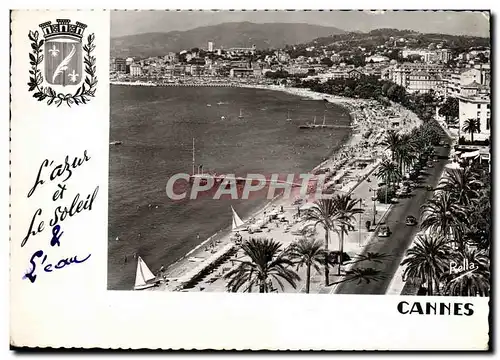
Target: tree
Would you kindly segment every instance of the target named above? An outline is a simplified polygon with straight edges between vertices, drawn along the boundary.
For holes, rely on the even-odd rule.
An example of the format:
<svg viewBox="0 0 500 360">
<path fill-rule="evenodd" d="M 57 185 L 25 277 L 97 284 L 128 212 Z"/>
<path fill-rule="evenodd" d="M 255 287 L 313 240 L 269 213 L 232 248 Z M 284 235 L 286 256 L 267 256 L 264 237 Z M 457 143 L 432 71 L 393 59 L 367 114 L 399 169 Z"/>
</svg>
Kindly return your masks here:
<svg viewBox="0 0 500 360">
<path fill-rule="evenodd" d="M 297 265 L 297 269 L 303 266 L 306 266 L 306 293 L 310 293 L 311 266 L 318 272 L 320 272 L 320 265 L 324 264 L 325 259 L 328 259 L 328 255 L 322 247 L 321 242 L 313 239 L 309 239 L 302 237 L 296 242 L 291 244 L 288 253 L 289 258 Z M 334 264 L 326 264 L 330 266 Z"/>
<path fill-rule="evenodd" d="M 260 293 L 267 293 L 270 289 L 270 280 L 275 280 L 280 286 L 283 291 L 284 287 L 282 280 L 287 282 L 294 288 L 296 288 L 296 283 L 300 278 L 295 271 L 289 268 L 293 266 L 293 262 L 287 258 L 281 248 L 281 244 L 271 239 L 261 238 L 251 238 L 243 243 L 241 246 L 245 256 L 250 260 L 244 260 L 234 269 L 228 272 L 224 277 L 228 281 L 227 286 L 232 292 L 236 292 L 246 284 L 244 291 L 251 292 L 254 286 L 258 286 Z"/>
<path fill-rule="evenodd" d="M 473 199 L 469 208 L 469 226 L 467 236 L 478 248 L 489 252 L 491 241 L 492 220 L 491 207 L 491 187 L 489 182 L 485 182 L 481 189 L 478 192 L 477 198 Z"/>
<path fill-rule="evenodd" d="M 467 249 L 462 253 L 458 253 L 453 260 L 454 263 L 457 267 L 464 263 L 471 265 L 474 264 L 472 269 L 465 269 L 461 272 L 444 276 L 446 294 L 453 296 L 489 296 L 490 290 L 490 285 L 489 280 L 490 276 L 489 263 L 489 259 L 484 251 L 475 249 Z"/>
<path fill-rule="evenodd" d="M 321 60 L 321 64 L 323 64 L 329 67 L 332 67 L 333 66 L 333 62 L 330 58 L 326 57 L 322 59 Z"/>
<path fill-rule="evenodd" d="M 462 129 L 462 131 L 463 131 L 470 134 L 471 136 L 471 143 L 475 142 L 474 141 L 474 136 L 473 138 L 474 133 L 479 133 L 480 129 L 479 120 L 477 119 L 470 118 L 466 120 Z"/>
<path fill-rule="evenodd" d="M 391 159 L 392 161 L 396 161 L 396 155 L 399 147 L 401 143 L 399 134 L 395 131 L 393 130 L 389 130 L 386 134 L 385 139 L 384 137 L 383 143 L 386 147 L 386 149 L 390 149 L 391 153 Z"/>
<path fill-rule="evenodd" d="M 304 218 L 306 222 L 309 221 L 313 222 L 312 226 L 317 227 L 317 225 L 321 225 L 325 232 L 325 237 L 324 248 L 326 253 L 325 258 L 325 286 L 329 285 L 328 251 L 328 247 L 330 235 L 330 230 L 338 233 L 341 221 L 339 218 L 339 213 L 333 198 L 324 198 L 316 201 L 314 206 L 306 211 Z"/>
<path fill-rule="evenodd" d="M 452 97 L 448 97 L 445 102 L 440 108 L 438 112 L 440 116 L 444 116 L 446 119 L 446 123 L 448 124 L 454 119 L 458 118 L 459 116 L 459 102 L 457 98 Z"/>
<path fill-rule="evenodd" d="M 448 261 L 449 257 L 449 247 L 444 238 L 440 236 L 433 237 L 426 235 L 419 235 L 416 240 L 414 245 L 407 251 L 407 255 L 401 264 L 403 266 L 407 265 L 402 276 L 406 279 L 410 278 L 418 278 L 423 282 L 427 282 L 428 295 L 433 295 L 433 283 L 439 284 L 439 279 L 446 270 L 449 265 Z"/>
<path fill-rule="evenodd" d="M 477 174 L 473 170 L 471 166 L 466 166 L 463 168 L 447 170 L 444 176 L 435 190 L 442 190 L 451 194 L 451 195 L 458 203 L 467 207 L 471 205 L 472 200 L 478 196 L 478 192 L 483 185 L 477 178 Z"/>
<path fill-rule="evenodd" d="M 383 179 L 385 183 L 386 192 L 386 196 L 385 203 L 388 203 L 388 187 L 394 182 L 401 178 L 401 174 L 397 165 L 395 162 L 388 159 L 384 159 L 380 165 L 375 175 L 379 178 Z"/>
<path fill-rule="evenodd" d="M 409 133 L 406 133 L 399 136 L 399 145 L 396 150 L 396 158 L 399 165 L 399 170 L 401 175 L 404 174 L 405 170 L 414 163 L 416 159 L 416 155 L 414 143 L 412 138 Z"/>
<path fill-rule="evenodd" d="M 448 192 L 437 192 L 437 195 L 422 205 L 422 216 L 423 220 L 421 224 L 421 229 L 425 231 L 428 229 L 435 231 L 444 238 L 446 238 L 450 232 L 454 236 L 455 240 L 460 240 L 460 244 L 463 250 L 462 235 L 468 221 L 464 207 L 456 202 Z"/>
<path fill-rule="evenodd" d="M 352 224 L 356 220 L 354 216 L 355 214 L 359 214 L 364 211 L 358 207 L 359 200 L 352 199 L 350 194 L 341 194 L 334 197 L 335 206 L 338 212 L 338 217 L 340 224 L 340 241 L 339 246 L 338 275 L 340 276 L 341 271 L 341 267 L 343 263 L 343 255 L 344 235 L 347 235 L 349 231 L 355 230 Z"/>
</svg>

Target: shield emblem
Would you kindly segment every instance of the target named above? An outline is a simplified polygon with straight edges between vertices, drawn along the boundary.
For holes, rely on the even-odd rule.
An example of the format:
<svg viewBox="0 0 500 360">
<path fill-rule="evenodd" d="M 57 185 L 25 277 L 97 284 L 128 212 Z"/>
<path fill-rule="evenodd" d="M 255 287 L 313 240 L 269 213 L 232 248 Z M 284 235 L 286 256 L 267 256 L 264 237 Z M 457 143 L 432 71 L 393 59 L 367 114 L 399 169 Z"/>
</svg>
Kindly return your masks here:
<svg viewBox="0 0 500 360">
<path fill-rule="evenodd" d="M 74 85 L 78 85 L 81 83 L 83 76 L 82 47 L 79 41 L 65 37 L 55 37 L 45 42 L 45 53 L 44 57 L 45 67 L 45 80 L 52 85 L 59 85 L 63 86 Z"/>
</svg>

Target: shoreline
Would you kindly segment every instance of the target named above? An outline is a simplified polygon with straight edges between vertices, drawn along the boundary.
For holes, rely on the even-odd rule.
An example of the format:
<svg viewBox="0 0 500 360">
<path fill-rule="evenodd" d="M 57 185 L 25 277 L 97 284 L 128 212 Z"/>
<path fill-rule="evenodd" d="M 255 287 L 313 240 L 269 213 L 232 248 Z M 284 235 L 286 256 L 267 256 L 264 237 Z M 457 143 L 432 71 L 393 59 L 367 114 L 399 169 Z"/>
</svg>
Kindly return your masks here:
<svg viewBox="0 0 500 360">
<path fill-rule="evenodd" d="M 351 133 L 343 138 L 325 157 L 323 161 L 311 169 L 308 173 L 313 175 L 319 170 L 338 166 L 339 163 L 348 161 L 347 151 L 352 150 L 365 141 L 362 130 L 373 129 L 362 122 L 362 117 L 367 114 L 362 108 L 372 108 L 376 102 L 371 100 L 346 98 L 315 92 L 305 88 L 297 88 L 274 85 L 238 84 L 238 87 L 266 90 L 279 91 L 305 99 L 323 101 L 344 107 L 348 111 L 350 119 Z M 161 274 L 166 281 L 158 287 L 150 289 L 154 291 L 163 290 L 178 291 L 183 289 L 182 284 L 176 283 L 177 279 L 185 278 L 198 268 L 209 267 L 226 255 L 222 252 L 228 253 L 231 248 L 228 244 L 234 243 L 230 226 L 221 229 L 197 245 L 184 255 L 169 265 Z M 244 222 L 250 225 L 252 220 L 260 219 L 265 211 L 272 207 L 275 208 L 279 205 L 295 209 L 296 205 L 290 206 L 294 199 L 284 198 L 280 194 L 254 210 L 247 216 L 243 218 Z M 354 184 L 350 182 L 347 190 L 339 190 L 343 192 L 352 192 L 362 181 L 363 175 L 354 180 Z M 373 158 L 372 167 L 369 172 L 373 171 L 380 162 L 381 154 Z M 129 83 L 125 84 L 110 82 L 115 85 L 144 86 L 140 83 Z M 334 182 L 325 182 L 323 190 L 331 186 Z M 397 113 L 398 107 L 393 104 L 389 109 Z M 207 247 L 210 243 L 213 250 L 207 254 Z M 347 176 L 343 175 L 336 180 L 338 181 Z M 258 233 L 254 236 L 266 236 L 263 234 Z M 409 112 L 409 110 L 399 107 L 400 112 L 403 109 Z M 190 260 L 196 258 L 196 262 Z M 236 86 L 231 84 L 227 87 Z M 342 169 L 338 169 L 341 174 Z M 354 131 L 356 127 L 358 131 Z"/>
<path fill-rule="evenodd" d="M 231 233 L 230 226 L 221 229 L 209 237 L 193 248 L 183 256 L 173 262 L 172 264 L 168 265 L 163 273 L 170 280 L 180 276 L 176 274 L 180 271 L 188 273 L 190 270 L 175 268 L 182 266 L 182 263 L 186 261 L 191 257 L 199 258 L 196 253 L 213 241 L 217 242 L 221 238 L 230 237 Z M 241 84 L 238 87 L 264 90 L 279 91 L 287 93 L 298 97 L 307 98 L 311 100 L 324 100 L 327 95 L 315 92 L 308 89 L 296 88 L 287 88 L 282 86 L 272 85 L 263 85 Z M 241 218 L 246 224 L 253 219 L 257 219 L 262 216 L 265 211 L 281 200 L 287 200 L 282 198 L 282 195 L 276 195 L 273 199 L 269 200 L 254 210 L 248 215 Z M 307 172 L 310 174 L 313 173 L 330 161 L 332 156 L 340 151 L 342 147 L 351 145 L 353 139 L 352 132 L 340 141 L 338 146 L 335 147 L 324 157 L 327 158 Z M 356 99 L 342 98 L 334 98 L 326 100 L 333 104 L 344 107 L 348 111 L 350 120 L 351 127 L 354 119 L 352 109 L 345 105 L 345 102 L 350 102 L 357 101 Z M 230 242 L 223 242 L 217 245 L 222 248 Z M 365 101 L 361 100 L 362 104 Z"/>
</svg>

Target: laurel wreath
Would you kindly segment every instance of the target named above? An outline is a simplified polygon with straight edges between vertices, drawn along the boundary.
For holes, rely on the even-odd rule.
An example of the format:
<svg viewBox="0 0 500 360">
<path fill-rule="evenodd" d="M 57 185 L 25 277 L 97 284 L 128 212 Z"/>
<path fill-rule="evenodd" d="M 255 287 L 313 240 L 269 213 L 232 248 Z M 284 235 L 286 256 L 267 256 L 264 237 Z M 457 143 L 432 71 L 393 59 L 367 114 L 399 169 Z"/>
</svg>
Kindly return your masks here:
<svg viewBox="0 0 500 360">
<path fill-rule="evenodd" d="M 32 95 L 39 101 L 47 100 L 48 105 L 56 104 L 58 108 L 64 101 L 70 108 L 72 104 L 78 105 L 87 103 L 91 97 L 95 97 L 97 81 L 96 70 L 96 58 L 90 54 L 95 48 L 94 41 L 95 37 L 93 33 L 87 37 L 87 43 L 82 48 L 85 54 L 84 59 L 86 77 L 84 82 L 74 94 L 69 94 L 57 93 L 49 86 L 40 86 L 43 82 L 42 72 L 38 67 L 43 60 L 42 47 L 44 43 L 43 39 L 38 40 L 39 36 L 38 31 L 30 31 L 28 36 L 31 41 L 31 46 L 33 51 L 29 54 L 31 68 L 30 72 L 30 80 L 28 83 L 29 91 L 37 91 Z"/>
</svg>

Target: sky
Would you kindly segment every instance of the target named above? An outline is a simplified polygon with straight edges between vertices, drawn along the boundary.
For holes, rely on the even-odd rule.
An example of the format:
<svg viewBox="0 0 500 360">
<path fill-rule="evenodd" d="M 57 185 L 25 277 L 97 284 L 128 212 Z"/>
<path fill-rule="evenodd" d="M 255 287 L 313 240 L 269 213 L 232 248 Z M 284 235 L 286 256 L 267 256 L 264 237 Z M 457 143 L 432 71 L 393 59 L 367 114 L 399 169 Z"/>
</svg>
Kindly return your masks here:
<svg viewBox="0 0 500 360">
<path fill-rule="evenodd" d="M 426 33 L 437 33 L 489 37 L 489 12 L 441 11 L 218 11 L 156 11 L 113 11 L 111 17 L 111 36 L 115 37 L 150 32 L 167 32 L 176 30 L 181 31 L 187 30 L 202 26 L 215 25 L 226 22 L 238 22 L 247 21 L 255 23 L 271 23 L 275 22 L 296 23 L 304 23 L 327 26 L 331 26 L 348 31 L 368 31 L 379 28 L 385 28 L 408 29 Z"/>
</svg>

